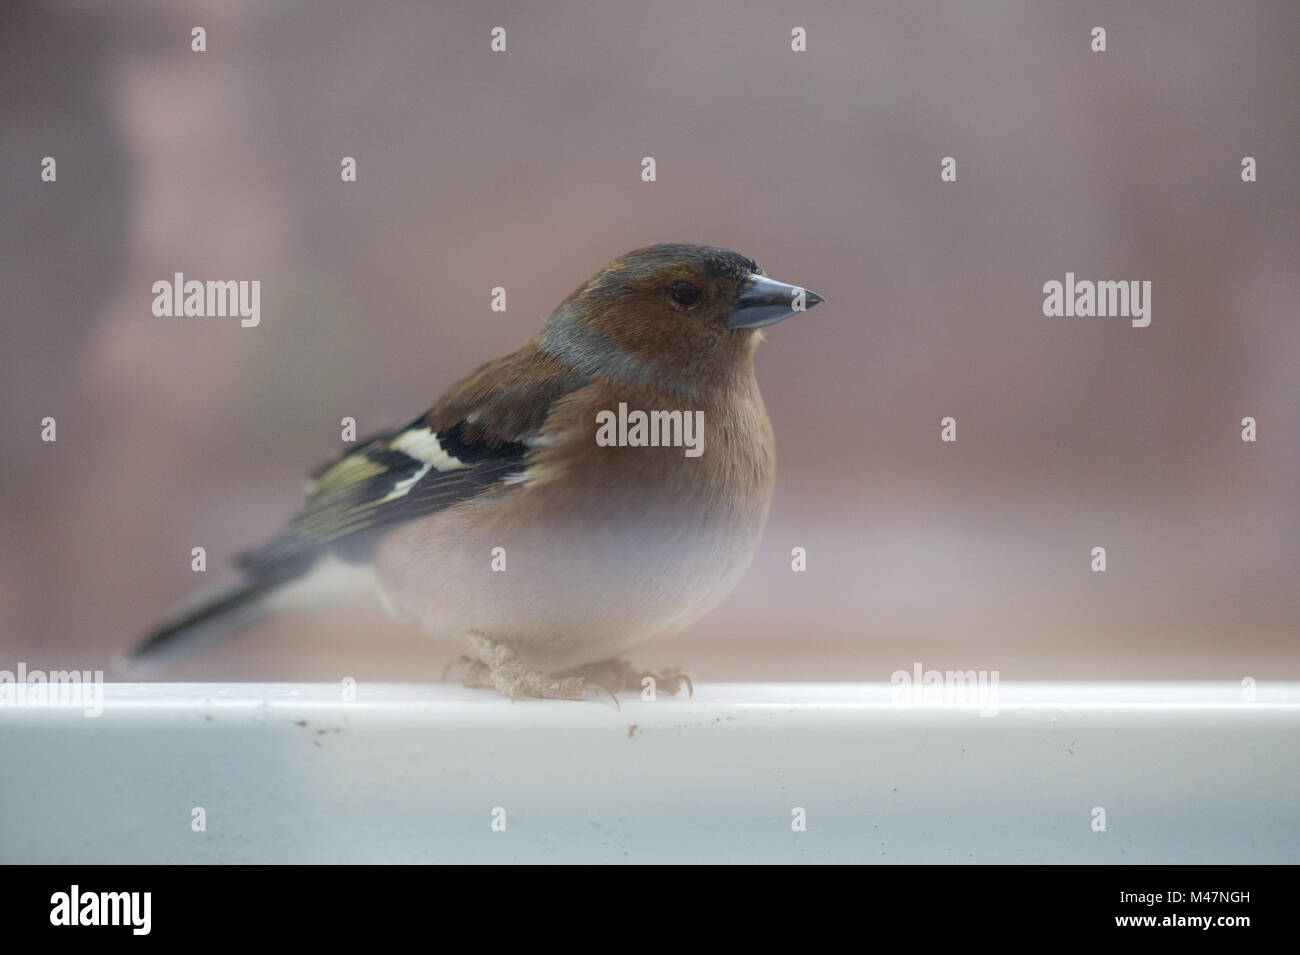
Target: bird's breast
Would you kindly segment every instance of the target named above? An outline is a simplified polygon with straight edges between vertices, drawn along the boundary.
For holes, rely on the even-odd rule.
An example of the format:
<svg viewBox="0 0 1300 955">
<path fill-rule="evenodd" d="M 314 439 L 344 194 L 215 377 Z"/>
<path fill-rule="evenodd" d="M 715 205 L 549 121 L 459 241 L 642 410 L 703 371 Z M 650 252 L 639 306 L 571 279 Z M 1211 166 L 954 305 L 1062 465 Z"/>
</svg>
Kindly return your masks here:
<svg viewBox="0 0 1300 955">
<path fill-rule="evenodd" d="M 756 388 L 725 400 L 673 401 L 648 393 L 599 391 L 566 401 L 556 408 L 519 481 L 392 532 L 380 548 L 380 575 L 393 603 L 417 606 L 416 619 L 436 618 L 440 630 L 495 634 L 545 670 L 606 659 L 654 635 L 681 629 L 716 604 L 734 587 L 753 557 L 770 504 L 774 475 L 771 427 Z"/>
</svg>

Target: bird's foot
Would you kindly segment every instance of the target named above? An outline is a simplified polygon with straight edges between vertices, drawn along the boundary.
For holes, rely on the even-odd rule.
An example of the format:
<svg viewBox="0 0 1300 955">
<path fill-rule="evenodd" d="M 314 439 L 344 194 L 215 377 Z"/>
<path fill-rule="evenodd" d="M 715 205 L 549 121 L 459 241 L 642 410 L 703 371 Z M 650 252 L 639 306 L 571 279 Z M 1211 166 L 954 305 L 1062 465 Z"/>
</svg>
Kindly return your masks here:
<svg viewBox="0 0 1300 955">
<path fill-rule="evenodd" d="M 644 670 L 625 660 L 615 659 L 584 666 L 572 671 L 573 675 L 581 677 L 596 685 L 609 689 L 611 693 L 619 691 L 644 692 L 648 690 L 654 693 L 662 692 L 675 696 L 684 686 L 693 697 L 693 680 L 689 673 L 678 667 L 671 667 L 658 671 Z"/>
<path fill-rule="evenodd" d="M 460 682 L 466 686 L 494 689 L 513 700 L 527 698 L 584 700 L 592 693 L 609 692 L 612 698 L 613 693 L 594 680 L 577 675 L 553 676 L 525 665 L 514 650 L 480 635 L 470 635 L 470 643 L 480 656 L 463 656 L 449 664 L 443 675 L 459 664 L 460 670 Z"/>
</svg>

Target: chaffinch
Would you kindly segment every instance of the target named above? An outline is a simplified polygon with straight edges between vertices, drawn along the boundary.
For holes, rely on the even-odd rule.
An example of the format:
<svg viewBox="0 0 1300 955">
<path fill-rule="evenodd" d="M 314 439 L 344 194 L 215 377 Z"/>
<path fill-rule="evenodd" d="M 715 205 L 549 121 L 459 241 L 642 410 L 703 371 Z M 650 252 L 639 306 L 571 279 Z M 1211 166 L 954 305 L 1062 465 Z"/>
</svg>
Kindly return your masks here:
<svg viewBox="0 0 1300 955">
<path fill-rule="evenodd" d="M 582 699 L 594 688 L 640 688 L 643 674 L 617 657 L 654 637 L 682 630 L 716 605 L 734 587 L 753 557 L 771 502 L 775 462 L 772 429 L 756 382 L 753 359 L 762 328 L 823 301 L 812 292 L 767 278 L 752 260 L 727 250 L 684 244 L 650 246 L 618 258 L 567 297 L 534 338 L 456 383 L 428 412 L 403 427 L 378 435 L 313 473 L 306 502 L 278 535 L 235 558 L 243 580 L 159 626 L 132 654 L 137 659 L 201 638 L 226 634 L 259 615 L 321 596 L 334 598 L 376 588 L 386 607 L 433 635 L 465 640 L 462 682 L 495 688 L 507 696 Z M 673 669 L 654 675 L 661 689 L 675 693 L 685 676 Z"/>
</svg>

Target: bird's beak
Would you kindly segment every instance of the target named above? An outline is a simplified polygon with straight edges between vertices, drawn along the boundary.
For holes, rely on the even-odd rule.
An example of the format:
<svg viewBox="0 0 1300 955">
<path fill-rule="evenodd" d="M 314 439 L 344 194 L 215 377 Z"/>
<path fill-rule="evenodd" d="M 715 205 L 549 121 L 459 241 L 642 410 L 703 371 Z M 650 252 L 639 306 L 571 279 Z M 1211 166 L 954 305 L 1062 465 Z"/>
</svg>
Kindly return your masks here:
<svg viewBox="0 0 1300 955">
<path fill-rule="evenodd" d="M 753 274 L 735 300 L 732 310 L 725 320 L 728 328 L 758 328 L 770 325 L 810 308 L 823 301 L 822 297 L 803 288 L 775 281 L 765 276 Z"/>
</svg>

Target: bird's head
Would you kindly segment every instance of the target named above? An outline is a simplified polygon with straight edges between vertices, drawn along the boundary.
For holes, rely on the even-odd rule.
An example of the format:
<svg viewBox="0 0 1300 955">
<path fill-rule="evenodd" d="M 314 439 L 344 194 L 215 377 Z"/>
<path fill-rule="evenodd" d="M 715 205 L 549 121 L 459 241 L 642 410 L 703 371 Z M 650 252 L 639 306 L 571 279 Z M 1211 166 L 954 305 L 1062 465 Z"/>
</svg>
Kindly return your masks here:
<svg viewBox="0 0 1300 955">
<path fill-rule="evenodd" d="M 576 290 L 551 317 L 540 339 L 547 348 L 591 373 L 615 373 L 645 379 L 659 375 L 681 382 L 706 380 L 750 359 L 761 329 L 821 303 L 822 298 L 809 290 L 769 279 L 751 259 L 725 249 L 685 244 L 663 244 L 640 249 L 616 259 Z"/>
</svg>

